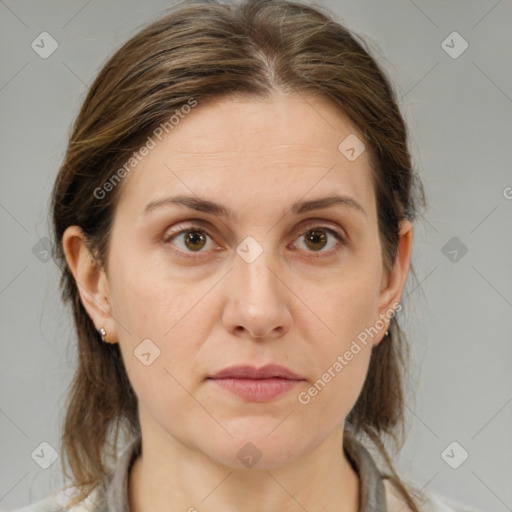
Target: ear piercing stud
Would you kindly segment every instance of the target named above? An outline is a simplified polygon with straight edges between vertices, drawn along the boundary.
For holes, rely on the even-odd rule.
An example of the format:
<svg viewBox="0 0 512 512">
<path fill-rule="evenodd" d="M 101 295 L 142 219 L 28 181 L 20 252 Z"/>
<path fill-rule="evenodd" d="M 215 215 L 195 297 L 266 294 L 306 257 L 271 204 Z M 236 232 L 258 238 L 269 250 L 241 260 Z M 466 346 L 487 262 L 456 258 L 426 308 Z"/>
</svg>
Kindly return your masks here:
<svg viewBox="0 0 512 512">
<path fill-rule="evenodd" d="M 105 329 L 106 328 L 102 327 L 98 331 L 102 339 L 102 342 L 107 343 L 108 343 L 106 339 L 105 338 L 106 334 L 107 334 Z"/>
</svg>

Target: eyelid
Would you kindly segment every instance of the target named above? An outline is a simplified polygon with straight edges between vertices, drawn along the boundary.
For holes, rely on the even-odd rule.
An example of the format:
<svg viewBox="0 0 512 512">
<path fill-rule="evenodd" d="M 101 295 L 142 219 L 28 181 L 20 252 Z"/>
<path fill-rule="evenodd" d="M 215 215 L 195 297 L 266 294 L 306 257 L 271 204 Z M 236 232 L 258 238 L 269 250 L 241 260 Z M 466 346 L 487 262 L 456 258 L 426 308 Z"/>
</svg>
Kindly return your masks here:
<svg viewBox="0 0 512 512">
<path fill-rule="evenodd" d="M 200 251 L 196 252 L 192 251 L 185 251 L 179 248 L 174 247 L 170 250 L 182 257 L 193 259 L 199 259 L 207 257 L 208 253 L 209 252 L 219 251 L 219 245 L 215 242 L 215 238 L 211 234 L 209 229 L 202 226 L 200 222 L 194 221 L 196 224 L 174 226 L 175 230 L 171 233 L 165 232 L 162 239 L 163 244 L 172 246 L 171 242 L 175 238 L 189 231 L 199 231 L 204 232 L 206 236 L 210 238 L 216 247 L 209 251 Z"/>
<path fill-rule="evenodd" d="M 297 233 L 303 234 L 306 231 L 316 228 L 322 229 L 329 230 L 335 233 L 344 243 L 349 244 L 349 239 L 348 235 L 345 230 L 340 227 L 335 225 L 330 221 L 323 219 L 307 219 L 298 225 L 293 232 L 294 236 Z"/>
<path fill-rule="evenodd" d="M 347 238 L 341 230 L 329 226 L 321 223 L 317 223 L 302 229 L 298 229 L 299 236 L 295 237 L 292 246 L 295 248 L 300 238 L 306 233 L 317 229 L 325 231 L 336 239 L 336 246 L 326 250 L 312 251 L 304 251 L 308 255 L 304 257 L 308 259 L 321 258 L 327 258 L 338 254 L 342 247 L 348 247 L 350 244 Z M 296 249 L 300 252 L 304 252 L 299 249 Z"/>
<path fill-rule="evenodd" d="M 307 219 L 299 224 L 292 232 L 293 235 L 302 234 L 306 231 L 313 228 L 330 229 L 335 233 L 343 240 L 347 243 L 349 243 L 349 238 L 345 230 L 329 225 L 329 221 L 318 219 Z M 213 238 L 210 232 L 210 223 L 201 219 L 190 219 L 189 221 L 185 221 L 184 225 L 179 224 L 173 227 L 173 234 L 167 234 L 167 230 L 164 235 L 164 239 L 167 240 L 178 235 L 182 232 L 188 230 L 192 230 L 196 228 L 205 232 L 209 236 Z"/>
<path fill-rule="evenodd" d="M 324 219 L 306 219 L 293 229 L 292 236 L 300 235 L 304 235 L 307 231 L 315 229 L 322 229 L 332 234 L 338 241 L 338 245 L 342 245 L 347 246 L 351 245 L 349 238 L 344 230 L 338 227 L 334 227 L 330 222 Z M 204 232 L 219 248 L 214 236 L 210 233 L 213 231 L 210 227 L 205 227 L 205 224 L 211 227 L 210 223 L 201 219 L 191 219 L 173 227 L 173 232 L 169 234 L 166 230 L 162 240 L 166 244 L 185 232 L 195 230 Z M 176 249 L 179 253 L 184 254 L 188 257 L 200 257 L 204 251 L 199 251 L 195 253 L 192 251 L 184 251 L 180 249 Z M 339 251 L 339 247 L 324 251 L 308 251 L 314 256 L 316 253 L 319 257 L 322 253 L 330 253 Z"/>
<path fill-rule="evenodd" d="M 167 242 L 171 240 L 180 235 L 189 231 L 199 231 L 203 232 L 211 239 L 215 242 L 215 238 L 212 233 L 215 233 L 215 229 L 214 229 L 209 226 L 205 226 L 204 224 L 210 224 L 207 222 L 202 222 L 199 220 L 194 219 L 185 223 L 179 223 L 172 227 L 172 231 L 170 230 L 166 230 L 163 236 L 163 242 Z"/>
</svg>

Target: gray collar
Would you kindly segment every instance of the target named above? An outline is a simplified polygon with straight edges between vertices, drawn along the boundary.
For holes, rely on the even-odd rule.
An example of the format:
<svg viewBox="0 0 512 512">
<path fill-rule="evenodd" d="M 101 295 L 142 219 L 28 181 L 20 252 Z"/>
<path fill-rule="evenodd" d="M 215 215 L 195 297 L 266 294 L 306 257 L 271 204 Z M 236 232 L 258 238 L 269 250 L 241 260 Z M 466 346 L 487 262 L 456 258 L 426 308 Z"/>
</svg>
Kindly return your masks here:
<svg viewBox="0 0 512 512">
<path fill-rule="evenodd" d="M 344 436 L 344 449 L 348 459 L 359 476 L 360 482 L 360 494 L 361 506 L 359 512 L 387 512 L 385 490 L 381 474 L 372 457 L 365 447 L 346 430 Z M 104 480 L 103 489 L 104 503 L 98 512 L 130 512 L 128 494 L 128 481 L 129 473 L 133 463 L 141 452 L 141 440 L 140 436 L 130 442 L 128 446 L 119 458 L 115 468 Z"/>
</svg>

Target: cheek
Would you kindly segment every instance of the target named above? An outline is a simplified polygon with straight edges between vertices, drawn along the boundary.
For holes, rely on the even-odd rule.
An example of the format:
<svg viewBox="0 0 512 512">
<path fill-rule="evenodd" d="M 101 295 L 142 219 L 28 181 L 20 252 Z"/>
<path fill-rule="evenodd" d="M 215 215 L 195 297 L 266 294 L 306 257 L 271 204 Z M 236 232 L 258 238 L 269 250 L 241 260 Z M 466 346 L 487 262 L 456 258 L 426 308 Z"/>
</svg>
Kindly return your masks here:
<svg viewBox="0 0 512 512">
<path fill-rule="evenodd" d="M 116 279 L 119 284 L 115 312 L 116 318 L 127 330 L 120 330 L 119 342 L 125 366 L 134 390 L 141 404 L 160 424 L 169 425 L 185 420 L 189 414 L 197 414 L 197 407 L 186 390 L 190 388 L 191 377 L 198 365 L 198 345 L 206 336 L 205 332 L 209 327 L 200 299 L 204 294 L 201 286 L 191 287 L 181 283 L 170 283 L 152 268 L 145 268 L 131 273 L 128 268 L 120 268 Z M 204 321 L 197 322 L 198 313 Z"/>
<path fill-rule="evenodd" d="M 167 271 L 156 265 L 138 265 L 126 259 L 116 269 L 112 276 L 114 304 L 113 312 L 116 319 L 125 329 L 118 329 L 121 348 L 125 356 L 125 364 L 136 380 L 133 387 L 142 386 L 140 390 L 149 396 L 159 388 L 172 395 L 174 388 L 179 387 L 175 379 L 187 386 L 199 363 L 200 346 L 207 338 L 219 313 L 213 313 L 214 300 L 218 302 L 214 293 L 208 293 L 217 280 L 192 283 L 188 280 Z M 136 356 L 141 353 L 150 353 L 149 360 L 154 361 L 146 368 Z"/>
<path fill-rule="evenodd" d="M 313 417 L 320 418 L 327 425 L 339 424 L 347 416 L 357 400 L 366 378 L 373 345 L 370 339 L 363 340 L 362 334 L 367 324 L 368 312 L 360 309 L 359 305 L 354 300 L 337 310 L 341 313 L 332 316 L 331 324 L 336 331 L 336 335 L 330 335 L 317 338 L 315 349 L 315 379 L 304 388 L 297 398 L 300 405 Z M 336 305 L 343 306 L 339 301 Z"/>
<path fill-rule="evenodd" d="M 369 266 L 360 269 L 352 268 L 343 275 L 336 276 L 319 287 L 314 284 L 310 284 L 306 287 L 302 287 L 301 296 L 308 297 L 307 303 L 316 318 L 314 324 L 323 324 L 326 335 L 316 336 L 317 342 L 326 349 L 321 352 L 328 354 L 331 359 L 333 354 L 347 349 L 350 345 L 351 341 L 367 328 L 373 325 L 378 316 L 376 312 L 376 308 L 378 297 L 378 278 Z"/>
<path fill-rule="evenodd" d="M 339 414 L 342 418 L 349 413 L 360 393 L 366 377 L 373 345 L 373 340 L 367 329 L 373 326 L 376 319 L 375 307 L 378 289 L 375 285 L 376 279 L 370 268 L 366 266 L 366 272 L 353 272 L 351 276 L 338 279 L 336 283 L 332 283 L 319 294 L 315 294 L 310 304 L 312 309 L 328 328 L 322 329 L 322 336 L 311 334 L 315 340 L 316 364 L 317 379 L 299 402 L 308 407 L 310 403 L 320 414 L 324 414 L 334 420 Z"/>
<path fill-rule="evenodd" d="M 204 286 L 188 282 L 149 262 L 142 263 L 143 259 L 136 261 L 134 257 L 125 259 L 116 269 L 112 277 L 115 284 L 112 291 L 113 297 L 113 313 L 118 321 L 124 324 L 130 336 L 163 339 L 168 338 L 181 322 L 201 299 Z"/>
</svg>

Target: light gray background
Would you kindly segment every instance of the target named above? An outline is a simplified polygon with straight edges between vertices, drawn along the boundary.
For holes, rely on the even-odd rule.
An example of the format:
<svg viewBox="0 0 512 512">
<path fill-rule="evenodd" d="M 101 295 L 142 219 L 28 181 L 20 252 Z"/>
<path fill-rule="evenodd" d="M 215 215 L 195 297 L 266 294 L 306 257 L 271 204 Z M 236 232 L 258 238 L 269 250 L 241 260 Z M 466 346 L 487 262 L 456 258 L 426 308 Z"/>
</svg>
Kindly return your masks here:
<svg viewBox="0 0 512 512">
<path fill-rule="evenodd" d="M 416 224 L 413 260 L 421 285 L 409 280 L 404 298 L 405 313 L 401 315 L 411 341 L 417 385 L 416 400 L 408 403 L 409 436 L 395 463 L 402 474 L 426 488 L 478 509 L 499 512 L 512 510 L 512 348 L 511 339 L 512 315 L 512 169 L 512 76 L 511 72 L 512 6 L 511 1 L 330 1 L 320 3 L 334 11 L 342 22 L 368 40 L 399 91 L 402 109 L 410 128 L 412 157 L 424 181 L 429 203 L 425 222 Z M 48 196 L 64 152 L 70 128 L 88 87 L 109 54 L 171 3 L 163 1 L 17 1 L 0 1 L 0 151 L 1 173 L 0 202 L 1 251 L 0 282 L 1 351 L 0 426 L 0 509 L 9 510 L 39 499 L 62 487 L 59 459 L 45 471 L 30 456 L 43 440 L 58 448 L 61 409 L 75 360 L 71 320 L 60 302 L 55 268 L 34 246 L 47 235 Z M 48 31 L 60 46 L 48 59 L 42 59 L 30 46 L 41 32 Z M 458 469 L 452 469 L 440 455 L 452 441 L 457 441 L 470 455 Z M 440 45 L 455 30 L 470 44 L 467 50 L 455 60 Z M 453 236 L 469 249 L 459 261 L 451 261 L 442 250 Z"/>
</svg>

